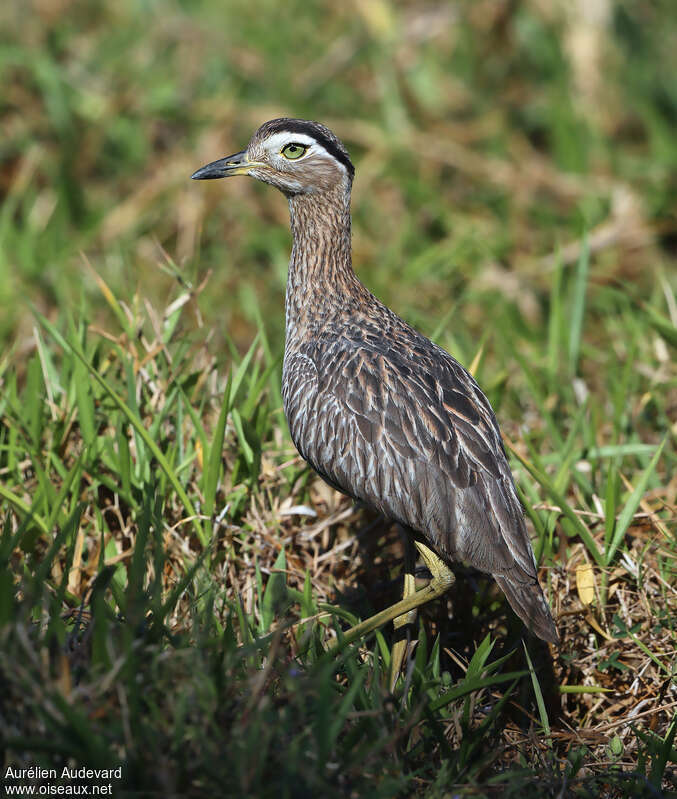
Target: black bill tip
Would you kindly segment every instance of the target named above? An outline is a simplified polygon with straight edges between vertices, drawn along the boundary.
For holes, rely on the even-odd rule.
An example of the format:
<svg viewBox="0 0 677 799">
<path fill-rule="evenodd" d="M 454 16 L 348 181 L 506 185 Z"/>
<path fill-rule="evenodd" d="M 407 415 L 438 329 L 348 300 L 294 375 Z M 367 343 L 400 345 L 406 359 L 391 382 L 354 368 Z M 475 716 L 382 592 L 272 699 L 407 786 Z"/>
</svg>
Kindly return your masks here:
<svg viewBox="0 0 677 799">
<path fill-rule="evenodd" d="M 242 174 L 247 165 L 246 156 L 246 150 L 210 163 L 199 169 L 191 175 L 191 179 L 196 180 L 209 180 L 223 178 L 231 175 Z"/>
</svg>

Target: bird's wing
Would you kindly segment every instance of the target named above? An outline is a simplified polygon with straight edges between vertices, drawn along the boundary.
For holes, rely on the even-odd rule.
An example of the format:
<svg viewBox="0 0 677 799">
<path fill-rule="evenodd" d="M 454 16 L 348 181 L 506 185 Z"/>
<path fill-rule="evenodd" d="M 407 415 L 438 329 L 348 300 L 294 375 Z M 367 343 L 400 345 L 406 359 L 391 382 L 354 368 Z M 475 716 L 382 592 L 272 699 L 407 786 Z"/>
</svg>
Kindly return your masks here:
<svg viewBox="0 0 677 799">
<path fill-rule="evenodd" d="M 286 362 L 288 398 L 302 413 L 288 413 L 293 438 L 302 455 L 332 484 L 381 510 L 386 515 L 424 533 L 442 554 L 495 574 L 508 574 L 515 569 L 531 581 L 536 575 L 532 550 L 492 409 L 472 377 L 443 350 L 423 339 L 424 347 L 402 350 L 365 345 L 364 339 L 356 346 L 347 341 L 335 341 L 316 358 L 321 341 Z M 321 363 L 331 362 L 331 369 L 322 371 Z"/>
</svg>

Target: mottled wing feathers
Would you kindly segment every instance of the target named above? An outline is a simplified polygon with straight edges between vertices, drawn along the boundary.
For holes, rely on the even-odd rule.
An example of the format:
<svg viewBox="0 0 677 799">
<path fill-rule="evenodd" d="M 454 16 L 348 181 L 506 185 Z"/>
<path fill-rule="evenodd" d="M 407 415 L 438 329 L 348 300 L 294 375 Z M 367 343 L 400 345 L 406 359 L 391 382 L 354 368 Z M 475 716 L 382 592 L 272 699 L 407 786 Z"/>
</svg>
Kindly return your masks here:
<svg viewBox="0 0 677 799">
<path fill-rule="evenodd" d="M 379 508 L 385 514 L 426 534 L 439 550 L 451 558 L 463 559 L 486 571 L 499 572 L 511 569 L 517 562 L 526 571 L 535 574 L 521 509 L 517 500 L 495 421 L 486 399 L 464 369 L 440 349 L 435 355 L 435 372 L 419 357 L 414 367 L 407 356 L 391 349 L 387 354 L 372 347 L 333 340 L 320 357 L 297 352 L 285 362 L 286 407 L 300 409 L 288 414 L 294 440 L 302 454 L 316 469 L 344 491 Z M 331 363 L 331 369 L 320 370 L 318 363 Z"/>
<path fill-rule="evenodd" d="M 361 338 L 357 341 L 345 336 L 321 337 L 285 355 L 283 394 L 293 440 L 303 456 L 330 484 L 373 506 L 387 516 L 421 532 L 448 560 L 461 560 L 495 575 L 514 609 L 532 629 L 547 640 L 555 640 L 556 633 L 538 582 L 530 543 L 493 411 L 475 381 L 451 356 L 406 327 L 407 338 L 390 335 L 387 349 Z"/>
</svg>

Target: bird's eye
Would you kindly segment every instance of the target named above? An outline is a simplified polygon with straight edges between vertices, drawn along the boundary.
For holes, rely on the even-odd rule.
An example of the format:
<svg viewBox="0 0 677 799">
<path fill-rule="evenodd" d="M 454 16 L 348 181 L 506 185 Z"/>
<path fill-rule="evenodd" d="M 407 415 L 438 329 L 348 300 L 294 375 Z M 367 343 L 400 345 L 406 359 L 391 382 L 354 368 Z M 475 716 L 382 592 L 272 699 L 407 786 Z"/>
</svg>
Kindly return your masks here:
<svg viewBox="0 0 677 799">
<path fill-rule="evenodd" d="M 292 160 L 298 159 L 304 155 L 310 146 L 292 142 L 286 145 L 282 148 L 281 153 L 285 158 Z"/>
</svg>

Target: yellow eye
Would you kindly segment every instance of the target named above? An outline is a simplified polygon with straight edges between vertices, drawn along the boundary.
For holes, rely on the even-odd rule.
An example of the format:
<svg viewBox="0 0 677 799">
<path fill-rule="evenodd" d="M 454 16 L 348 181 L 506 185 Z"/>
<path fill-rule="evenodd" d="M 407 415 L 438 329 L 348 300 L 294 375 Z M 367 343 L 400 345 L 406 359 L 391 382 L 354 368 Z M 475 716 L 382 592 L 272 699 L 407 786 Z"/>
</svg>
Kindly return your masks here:
<svg viewBox="0 0 677 799">
<path fill-rule="evenodd" d="M 292 160 L 298 159 L 304 155 L 310 146 L 292 142 L 286 145 L 282 148 L 281 153 L 285 158 Z"/>
</svg>

